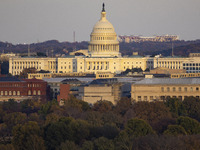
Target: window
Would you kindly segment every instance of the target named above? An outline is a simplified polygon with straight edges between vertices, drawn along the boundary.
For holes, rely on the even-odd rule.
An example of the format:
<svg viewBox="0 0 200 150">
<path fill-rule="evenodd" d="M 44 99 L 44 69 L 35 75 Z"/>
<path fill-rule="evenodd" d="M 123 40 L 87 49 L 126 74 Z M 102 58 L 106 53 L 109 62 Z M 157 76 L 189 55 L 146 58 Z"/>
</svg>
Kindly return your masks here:
<svg viewBox="0 0 200 150">
<path fill-rule="evenodd" d="M 196 91 L 199 91 L 199 87 L 196 87 Z"/>
<path fill-rule="evenodd" d="M 168 88 L 167 86 L 167 92 L 171 91 L 170 90 L 169 86 Z"/>
<path fill-rule="evenodd" d="M 174 88 L 173 86 L 173 92 L 177 91 L 176 90 L 175 86 Z"/>
<path fill-rule="evenodd" d="M 12 91 L 9 91 L 9 95 L 12 95 Z"/>
<path fill-rule="evenodd" d="M 184 91 L 187 92 L 187 87 L 184 87 Z"/>
<path fill-rule="evenodd" d="M 141 101 L 141 96 L 138 96 L 138 101 Z"/>
<path fill-rule="evenodd" d="M 193 87 L 192 88 L 191 86 L 190 91 L 193 91 Z"/>
<path fill-rule="evenodd" d="M 153 96 L 150 96 L 150 100 L 152 101 L 153 100 Z"/>
<path fill-rule="evenodd" d="M 8 95 L 7 91 L 5 91 L 5 95 Z"/>
<path fill-rule="evenodd" d="M 33 95 L 36 95 L 36 90 L 34 90 L 33 93 Z"/>
<path fill-rule="evenodd" d="M 13 91 L 13 95 L 16 95 L 16 91 Z"/>
<path fill-rule="evenodd" d="M 28 93 L 28 95 L 31 95 L 31 90 L 29 90 Z"/>
<path fill-rule="evenodd" d="M 1 95 L 3 95 L 3 91 L 1 91 Z"/>
<path fill-rule="evenodd" d="M 147 96 L 144 96 L 144 100 L 147 101 Z"/>
<path fill-rule="evenodd" d="M 20 95 L 20 91 L 17 91 L 17 95 Z"/>
<path fill-rule="evenodd" d="M 38 95 L 41 95 L 41 91 L 39 89 L 38 91 Z"/>
<path fill-rule="evenodd" d="M 164 87 L 161 87 L 161 91 L 164 92 Z"/>
<path fill-rule="evenodd" d="M 179 92 L 181 92 L 181 87 L 179 87 Z"/>
</svg>

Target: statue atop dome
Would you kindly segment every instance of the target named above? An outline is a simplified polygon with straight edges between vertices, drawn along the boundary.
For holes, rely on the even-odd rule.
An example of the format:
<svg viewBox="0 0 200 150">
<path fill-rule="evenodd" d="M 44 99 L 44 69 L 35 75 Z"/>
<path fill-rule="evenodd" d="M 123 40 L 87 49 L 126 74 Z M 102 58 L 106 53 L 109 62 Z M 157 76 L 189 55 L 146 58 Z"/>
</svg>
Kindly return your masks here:
<svg viewBox="0 0 200 150">
<path fill-rule="evenodd" d="M 104 2 L 102 6 L 104 6 L 102 8 L 102 12 L 105 12 L 105 5 Z"/>
</svg>

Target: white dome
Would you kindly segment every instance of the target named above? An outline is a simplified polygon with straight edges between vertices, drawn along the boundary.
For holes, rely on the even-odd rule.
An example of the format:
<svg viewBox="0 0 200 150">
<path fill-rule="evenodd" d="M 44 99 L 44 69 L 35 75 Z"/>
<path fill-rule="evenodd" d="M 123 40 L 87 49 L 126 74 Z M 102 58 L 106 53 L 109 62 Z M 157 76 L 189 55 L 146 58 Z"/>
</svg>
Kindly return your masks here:
<svg viewBox="0 0 200 150">
<path fill-rule="evenodd" d="M 104 7 L 104 3 L 103 5 L 103 9 L 101 13 L 101 18 L 94 26 L 92 32 L 90 36 L 90 40 L 88 49 L 91 57 L 120 57 L 121 55 L 119 52 L 119 42 L 117 39 L 117 34 L 116 34 L 113 26 L 106 18 L 106 13 Z"/>
<path fill-rule="evenodd" d="M 92 33 L 112 33 L 116 34 L 114 28 L 112 24 L 107 20 L 105 14 L 106 16 L 106 12 L 102 12 L 102 15 L 100 20 L 94 25 Z"/>
</svg>

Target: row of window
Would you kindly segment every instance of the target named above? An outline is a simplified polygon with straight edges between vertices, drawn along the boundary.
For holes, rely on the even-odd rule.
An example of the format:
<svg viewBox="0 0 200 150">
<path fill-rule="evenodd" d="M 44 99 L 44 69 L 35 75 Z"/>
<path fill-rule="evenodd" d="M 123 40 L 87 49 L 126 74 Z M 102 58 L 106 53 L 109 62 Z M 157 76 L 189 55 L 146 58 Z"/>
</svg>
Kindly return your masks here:
<svg viewBox="0 0 200 150">
<path fill-rule="evenodd" d="M 186 98 L 190 96 L 156 96 L 158 97 L 152 96 L 138 96 L 137 99 L 138 97 L 138 101 L 147 101 L 151 100 L 149 101 L 158 100 L 165 100 L 169 98 L 177 98 L 181 100 L 185 99 Z M 196 96 L 196 98 L 200 98 L 200 96 Z M 191 96 L 193 96 L 192 94 Z"/>
<path fill-rule="evenodd" d="M 41 87 L 41 84 L 28 84 L 28 87 Z"/>
<path fill-rule="evenodd" d="M 109 77 L 109 75 L 99 75 L 99 77 Z"/>
<path fill-rule="evenodd" d="M 190 70 L 200 70 L 200 67 L 183 67 L 183 69 Z"/>
<path fill-rule="evenodd" d="M 32 68 L 33 67 L 37 69 L 41 69 L 41 67 L 35 66 L 12 66 L 12 69 L 19 69 Z"/>
<path fill-rule="evenodd" d="M 28 92 L 28 95 L 33 95 L 31 94 L 36 95 L 41 95 L 41 91 L 39 90 L 37 91 L 35 90 L 34 89 L 32 94 L 30 89 Z"/>
<path fill-rule="evenodd" d="M 67 66 L 61 66 L 60 69 L 67 69 Z M 69 64 L 69 69 L 71 69 L 71 66 Z"/>
<path fill-rule="evenodd" d="M 200 63 L 183 63 L 183 66 L 200 66 Z"/>
<path fill-rule="evenodd" d="M 124 64 L 129 64 L 129 62 L 124 62 Z M 137 64 L 141 64 L 141 62 L 135 62 Z M 133 65 L 135 63 L 133 62 L 132 62 Z M 132 63 L 130 63 L 130 64 L 131 64 Z"/>
<path fill-rule="evenodd" d="M 9 83 L 11 84 L 2 83 L 4 84 L 0 84 L 0 87 L 19 87 L 23 85 L 21 84 L 15 84 Z"/>
<path fill-rule="evenodd" d="M 20 95 L 20 91 L 2 91 L 0 92 L 2 97 L 4 94 L 4 96 L 11 95 L 18 95 L 19 96 Z"/>
<path fill-rule="evenodd" d="M 34 62 L 14 62 L 11 64 L 41 64 L 41 62 L 37 62 L 33 61 Z"/>
<path fill-rule="evenodd" d="M 20 91 L 2 91 L 0 92 L 1 96 L 8 96 L 6 95 L 13 96 L 17 96 L 15 95 L 20 96 Z M 41 95 L 41 91 L 39 89 L 38 91 L 34 90 L 32 94 L 31 90 L 29 90 L 28 93 L 28 95 L 33 95 L 31 94 L 36 95 Z"/>
<path fill-rule="evenodd" d="M 183 92 L 192 91 L 199 91 L 199 87 L 171 87 L 173 88 L 168 87 L 164 88 L 165 87 L 161 87 L 161 92 L 170 92 L 171 91 L 176 92 L 176 91 L 180 92 L 185 91 Z"/>
<path fill-rule="evenodd" d="M 168 62 L 164 61 L 160 61 L 157 63 L 162 64 L 179 64 L 180 66 L 181 62 L 176 62 L 172 61 Z"/>
</svg>

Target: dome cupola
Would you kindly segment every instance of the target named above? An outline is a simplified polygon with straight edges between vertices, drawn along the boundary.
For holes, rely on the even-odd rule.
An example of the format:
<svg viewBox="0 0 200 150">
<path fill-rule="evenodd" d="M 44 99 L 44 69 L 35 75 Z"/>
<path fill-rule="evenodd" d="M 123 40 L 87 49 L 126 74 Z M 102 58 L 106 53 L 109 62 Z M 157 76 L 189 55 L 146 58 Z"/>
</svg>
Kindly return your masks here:
<svg viewBox="0 0 200 150">
<path fill-rule="evenodd" d="M 105 6 L 103 3 L 103 7 L 101 13 L 101 17 L 99 21 L 94 25 L 93 30 L 90 36 L 89 48 L 89 52 L 92 58 L 93 57 L 118 57 L 120 56 L 119 49 L 119 43 L 117 39 L 117 35 L 112 24 L 106 19 L 106 15 Z"/>
</svg>

